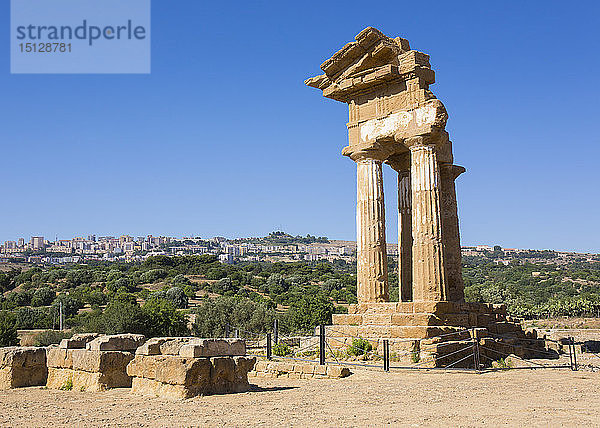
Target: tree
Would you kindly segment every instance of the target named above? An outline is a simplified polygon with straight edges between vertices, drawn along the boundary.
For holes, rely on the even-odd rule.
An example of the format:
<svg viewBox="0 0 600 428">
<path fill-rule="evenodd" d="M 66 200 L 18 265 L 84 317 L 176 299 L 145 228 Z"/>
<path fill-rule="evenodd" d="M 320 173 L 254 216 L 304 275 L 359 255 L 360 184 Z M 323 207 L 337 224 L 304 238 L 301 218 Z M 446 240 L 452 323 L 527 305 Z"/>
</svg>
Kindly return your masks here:
<svg viewBox="0 0 600 428">
<path fill-rule="evenodd" d="M 35 307 L 43 306 L 47 306 L 51 304 L 54 300 L 56 296 L 56 293 L 48 287 L 43 287 L 36 290 L 35 291 L 31 300 L 31 305 Z"/>
<path fill-rule="evenodd" d="M 262 333 L 271 327 L 275 316 L 275 310 L 262 303 L 256 303 L 247 298 L 239 297 L 221 297 L 214 299 L 205 301 L 195 311 L 196 317 L 192 329 L 194 335 L 200 337 L 223 337 L 228 329 L 231 334 L 235 328 L 240 329 L 240 332 L 243 336 L 247 332 L 258 333 Z"/>
<path fill-rule="evenodd" d="M 183 289 L 179 287 L 172 287 L 166 291 L 165 295 L 166 299 L 170 300 L 174 304 L 176 308 L 184 309 L 188 307 L 188 298 L 185 293 Z"/>
<path fill-rule="evenodd" d="M 59 294 L 56 298 L 52 304 L 53 310 L 58 314 L 60 310 L 60 306 L 62 302 L 62 312 L 65 319 L 77 315 L 79 309 L 83 307 L 83 304 L 77 299 L 67 294 Z"/>
<path fill-rule="evenodd" d="M 186 320 L 183 314 L 177 311 L 174 305 L 170 300 L 160 299 L 149 299 L 142 308 L 145 318 L 144 334 L 148 337 L 165 336 L 185 336 L 189 335 L 189 330 L 187 326 Z"/>
<path fill-rule="evenodd" d="M 325 295 L 319 293 L 316 295 L 304 295 L 293 302 L 285 317 L 285 324 L 290 332 L 312 332 L 316 326 L 322 324 L 330 324 L 333 311 L 333 305 Z"/>
<path fill-rule="evenodd" d="M 95 332 L 110 334 L 129 333 L 145 334 L 146 325 L 146 318 L 144 313 L 137 303 L 133 303 L 127 300 L 113 300 L 108 305 L 102 314 L 100 320 L 96 320 L 97 326 L 93 327 Z M 87 325 L 92 327 L 93 323 Z"/>
<path fill-rule="evenodd" d="M 0 347 L 15 346 L 19 345 L 19 341 L 15 324 L 15 316 L 9 312 L 1 311 L 0 314 Z"/>
</svg>

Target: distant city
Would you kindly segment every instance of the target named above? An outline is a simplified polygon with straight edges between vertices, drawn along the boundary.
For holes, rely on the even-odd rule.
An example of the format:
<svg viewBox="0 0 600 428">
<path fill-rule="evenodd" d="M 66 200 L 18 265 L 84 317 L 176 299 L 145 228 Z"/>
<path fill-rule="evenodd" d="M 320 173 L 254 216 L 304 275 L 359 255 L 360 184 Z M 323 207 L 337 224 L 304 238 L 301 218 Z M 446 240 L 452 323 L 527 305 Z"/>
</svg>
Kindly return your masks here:
<svg viewBox="0 0 600 428">
<path fill-rule="evenodd" d="M 134 237 L 126 235 L 118 237 L 93 235 L 50 241 L 41 236 L 35 236 L 26 241 L 23 237 L 15 241 L 6 241 L 0 247 L 0 263 L 22 262 L 34 264 L 57 265 L 97 261 L 120 262 L 142 261 L 149 257 L 160 255 L 173 256 L 210 254 L 217 255 L 222 263 L 250 262 L 341 261 L 351 263 L 356 261 L 356 242 L 350 241 L 329 240 L 323 237 L 301 236 L 292 236 L 282 232 L 274 232 L 263 238 L 252 238 L 230 239 L 222 237 L 203 238 L 199 237 L 176 237 L 158 236 Z M 539 263 L 600 262 L 600 256 L 596 254 L 546 250 L 519 249 L 488 245 L 462 246 L 462 257 L 487 257 L 492 259 L 494 263 L 507 265 L 513 261 Z M 387 244 L 388 255 L 397 257 L 398 251 L 397 244 Z"/>
</svg>

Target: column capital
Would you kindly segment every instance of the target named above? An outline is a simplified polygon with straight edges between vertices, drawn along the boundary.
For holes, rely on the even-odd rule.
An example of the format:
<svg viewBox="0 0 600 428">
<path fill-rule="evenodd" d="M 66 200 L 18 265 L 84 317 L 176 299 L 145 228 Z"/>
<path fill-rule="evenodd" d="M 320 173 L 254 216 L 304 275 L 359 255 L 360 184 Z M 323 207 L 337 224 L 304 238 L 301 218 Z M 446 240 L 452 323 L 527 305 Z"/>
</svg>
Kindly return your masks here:
<svg viewBox="0 0 600 428">
<path fill-rule="evenodd" d="M 395 154 L 389 157 L 385 162 L 393 169 L 398 172 L 399 175 L 405 175 L 410 174 L 410 167 L 411 169 L 410 160 L 410 151 L 405 152 L 400 154 Z"/>
<path fill-rule="evenodd" d="M 440 167 L 443 172 L 448 173 L 452 178 L 454 180 L 459 176 L 465 172 L 466 172 L 466 168 L 462 166 L 456 165 L 449 163 L 440 163 Z"/>
<path fill-rule="evenodd" d="M 374 160 L 382 162 L 388 158 L 393 152 L 393 148 L 378 142 L 375 142 L 367 144 L 350 145 L 342 149 L 342 154 L 349 157 L 356 162 L 364 160 Z"/>
</svg>

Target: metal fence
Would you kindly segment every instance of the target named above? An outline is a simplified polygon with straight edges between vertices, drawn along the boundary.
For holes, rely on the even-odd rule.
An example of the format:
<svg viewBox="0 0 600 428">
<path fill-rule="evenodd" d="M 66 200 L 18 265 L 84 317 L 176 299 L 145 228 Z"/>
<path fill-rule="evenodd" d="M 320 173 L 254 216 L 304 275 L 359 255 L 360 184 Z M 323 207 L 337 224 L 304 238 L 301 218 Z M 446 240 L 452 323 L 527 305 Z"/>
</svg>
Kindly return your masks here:
<svg viewBox="0 0 600 428">
<path fill-rule="evenodd" d="M 314 363 L 322 365 L 331 364 L 389 372 L 395 370 L 462 370 L 478 372 L 517 369 L 544 369 L 549 368 L 579 370 L 579 366 L 576 345 L 583 345 L 570 337 L 558 341 L 549 339 L 545 341 L 566 349 L 567 363 L 556 350 L 535 348 L 520 345 L 521 349 L 542 356 L 537 358 L 524 358 L 487 345 L 485 339 L 493 339 L 499 343 L 515 341 L 515 337 L 487 332 L 482 338 L 476 329 L 464 329 L 425 339 L 393 339 L 394 344 L 404 341 L 419 345 L 414 348 L 397 353 L 390 352 L 390 338 L 375 339 L 381 343 L 381 352 L 364 344 L 370 341 L 361 337 L 348 336 L 322 325 L 318 327 L 318 334 L 311 336 L 288 336 L 281 334 L 276 321 L 271 332 L 259 334 L 231 326 L 227 326 L 226 332 L 234 337 L 243 337 L 246 341 L 249 354 L 272 360 L 285 360 Z M 586 364 L 585 369 L 600 370 L 600 353 L 590 353 L 598 358 L 598 365 Z M 401 364 L 403 357 L 411 359 L 410 364 Z M 355 361 L 348 360 L 348 356 L 353 356 Z M 420 358 L 424 354 L 428 358 Z"/>
</svg>

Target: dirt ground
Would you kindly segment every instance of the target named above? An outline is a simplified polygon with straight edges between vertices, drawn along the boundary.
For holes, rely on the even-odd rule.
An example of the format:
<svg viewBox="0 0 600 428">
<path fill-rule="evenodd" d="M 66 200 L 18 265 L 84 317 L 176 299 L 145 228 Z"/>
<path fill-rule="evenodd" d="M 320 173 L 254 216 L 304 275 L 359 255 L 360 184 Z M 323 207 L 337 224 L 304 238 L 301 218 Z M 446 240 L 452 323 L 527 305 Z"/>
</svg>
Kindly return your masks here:
<svg viewBox="0 0 600 428">
<path fill-rule="evenodd" d="M 117 389 L 99 393 L 48 390 L 34 387 L 0 392 L 0 426 L 165 426 L 176 427 L 199 426 L 288 426 L 302 427 L 323 426 L 450 426 L 455 427 L 488 426 L 600 426 L 600 372 L 573 372 L 567 369 L 518 370 L 478 374 L 466 372 L 406 371 L 387 373 L 359 369 L 352 376 L 339 380 L 287 380 L 280 379 L 264 380 L 253 378 L 254 390 L 246 393 L 195 398 L 190 400 L 176 401 L 135 396 L 127 389 Z"/>
</svg>

